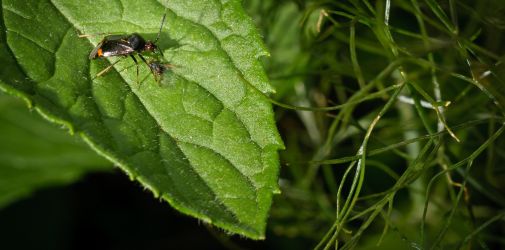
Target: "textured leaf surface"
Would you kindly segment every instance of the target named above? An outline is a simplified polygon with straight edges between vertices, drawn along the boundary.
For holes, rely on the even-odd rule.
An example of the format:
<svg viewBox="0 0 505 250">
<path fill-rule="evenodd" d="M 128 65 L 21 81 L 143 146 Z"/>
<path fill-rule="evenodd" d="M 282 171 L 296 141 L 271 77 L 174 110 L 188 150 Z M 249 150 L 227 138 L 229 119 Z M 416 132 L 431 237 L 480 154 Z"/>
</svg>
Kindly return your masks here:
<svg viewBox="0 0 505 250">
<path fill-rule="evenodd" d="M 258 91 L 268 93 L 273 91 L 257 58 L 267 53 L 249 17 L 245 15 L 239 1 L 142 1 L 130 0 L 114 1 L 34 0 L 28 1 L 2 0 L 0 59 L 6 67 L 0 68 L 0 86 L 9 93 L 21 96 L 50 120 L 63 124 L 82 136 L 93 148 L 118 165 L 132 177 L 182 212 L 213 223 L 231 232 L 239 233 L 252 238 L 262 238 L 273 193 L 277 192 L 278 155 L 277 150 L 284 147 L 275 127 L 271 105 Z M 87 55 L 102 37 L 78 38 L 77 32 L 87 33 L 108 32 L 125 34 L 136 32 L 148 39 L 155 39 L 162 15 L 167 12 L 167 21 L 158 44 L 164 52 L 165 59 L 176 67 L 164 74 L 160 86 L 156 83 L 144 64 L 139 65 L 141 83 L 137 81 L 135 64 L 129 59 L 123 60 L 104 76 L 90 80 L 110 63 L 105 60 L 88 61 Z"/>
<path fill-rule="evenodd" d="M 81 175 L 91 171 L 97 171 L 110 170 L 112 166 L 104 158 L 99 156 L 77 138 L 71 136 L 60 128 L 48 123 L 36 114 L 30 113 L 26 107 L 21 101 L 0 93 L 0 208 L 14 201 L 25 196 L 37 188 L 69 183 L 78 179 Z"/>
</svg>

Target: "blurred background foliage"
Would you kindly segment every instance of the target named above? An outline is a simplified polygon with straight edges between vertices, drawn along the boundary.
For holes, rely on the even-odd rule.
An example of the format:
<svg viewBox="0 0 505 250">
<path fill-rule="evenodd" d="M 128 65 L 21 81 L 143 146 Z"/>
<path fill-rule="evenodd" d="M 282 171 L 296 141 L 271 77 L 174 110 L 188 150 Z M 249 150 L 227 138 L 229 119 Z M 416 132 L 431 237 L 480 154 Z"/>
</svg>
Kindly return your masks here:
<svg viewBox="0 0 505 250">
<path fill-rule="evenodd" d="M 75 155 L 57 163 L 47 160 L 56 173 L 33 184 L 34 176 L 18 182 L 26 184 L 11 200 L 38 189 L 31 197 L 11 204 L 0 211 L 0 244 L 18 249 L 83 249 L 96 248 L 119 249 L 167 249 L 176 245 L 189 249 L 325 249 L 337 247 L 341 249 L 430 249 L 434 248 L 495 249 L 505 248 L 505 171 L 504 158 L 505 68 L 503 64 L 505 25 L 505 2 L 500 0 L 465 1 L 407 0 L 379 1 L 357 0 L 342 1 L 246 0 L 243 4 L 255 21 L 271 53 L 263 62 L 277 93 L 272 98 L 281 105 L 275 106 L 277 123 L 287 148 L 281 152 L 282 167 L 279 181 L 283 192 L 275 197 L 268 224 L 267 239 L 262 242 L 253 242 L 237 237 L 229 237 L 220 232 L 174 212 L 167 204 L 159 202 L 101 159 L 97 159 L 76 139 L 61 136 L 61 140 L 48 143 L 44 136 L 30 136 L 34 144 L 18 147 L 28 151 L 60 157 Z M 44 122 L 28 122 L 22 119 L 36 119 L 11 98 L 2 96 L 2 139 L 18 127 L 33 133 L 53 129 Z M 77 166 L 72 174 L 58 168 L 59 164 Z M 38 188 L 76 181 L 66 187 Z M 1 157 L 12 153 L 2 146 Z M 2 160 L 3 169 L 14 163 Z M 19 150 L 19 158 L 27 160 Z M 77 178 L 93 171 L 97 173 Z"/>
</svg>

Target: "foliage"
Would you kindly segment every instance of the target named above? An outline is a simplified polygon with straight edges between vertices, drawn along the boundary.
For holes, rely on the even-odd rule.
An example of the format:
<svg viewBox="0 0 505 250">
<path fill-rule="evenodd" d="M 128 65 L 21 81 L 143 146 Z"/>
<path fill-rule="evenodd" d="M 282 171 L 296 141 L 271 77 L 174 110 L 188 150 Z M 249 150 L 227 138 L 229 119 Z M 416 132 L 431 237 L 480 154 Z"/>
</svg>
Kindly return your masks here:
<svg viewBox="0 0 505 250">
<path fill-rule="evenodd" d="M 24 197 L 34 190 L 48 185 L 65 184 L 72 182 L 90 171 L 108 171 L 110 165 L 106 160 L 100 157 L 75 137 L 71 137 L 63 131 L 28 112 L 24 104 L 20 101 L 0 93 L 0 184 L 0 207 L 7 205 L 11 202 Z"/>
<path fill-rule="evenodd" d="M 52 1 L 56 22 L 37 28 L 43 30 L 56 25 L 62 27 L 37 38 L 48 46 L 33 46 L 34 37 L 13 34 L 7 15 L 27 17 L 7 1 L 2 0 L 3 12 L 0 54 L 6 66 L 0 70 L 0 86 L 11 94 L 20 95 L 50 120 L 65 124 L 129 174 L 182 211 L 226 229 L 253 238 L 261 238 L 272 194 L 277 191 L 277 150 L 283 147 L 275 128 L 269 102 L 274 104 L 277 123 L 287 149 L 281 152 L 280 195 L 276 195 L 269 216 L 266 243 L 274 248 L 365 249 L 503 248 L 505 243 L 502 238 L 505 214 L 504 158 L 505 70 L 502 61 L 505 2 L 496 0 L 472 1 L 400 0 L 303 1 L 295 0 L 271 1 L 250 0 L 243 3 L 259 30 L 271 55 L 263 59 L 266 76 L 257 59 L 267 53 L 255 29 L 236 1 L 222 1 L 234 8 L 215 8 L 219 1 L 166 1 L 161 4 L 167 8 L 167 25 L 163 30 L 159 44 L 166 56 L 161 59 L 174 65 L 158 87 L 145 66 L 140 66 L 142 84 L 136 83 L 135 66 L 126 59 L 104 76 L 91 81 L 91 77 L 108 64 L 86 61 L 87 54 L 101 38 L 77 39 L 75 29 L 88 33 L 108 31 L 121 33 L 138 32 L 150 39 L 155 37 L 163 11 L 159 2 L 149 4 L 133 1 L 107 2 L 107 13 L 95 9 L 105 4 L 72 5 L 70 1 Z M 216 151 L 243 163 L 223 164 Z M 151 149 L 162 147 L 163 168 Z M 233 239 L 217 236 L 228 246 L 234 246 Z M 244 96 L 250 97 L 244 107 L 237 105 Z M 179 193 L 173 185 L 190 185 Z M 264 189 L 248 181 L 255 177 Z M 6 51 L 5 42 L 18 50 Z M 91 16 L 103 22 L 85 22 Z M 226 205 L 215 205 L 217 197 Z M 208 148 L 193 147 L 188 142 Z M 20 34 L 41 34 L 34 31 Z M 253 167 L 244 163 L 256 162 Z"/>
<path fill-rule="evenodd" d="M 276 198 L 272 212 L 271 225 L 273 234 L 311 242 L 316 249 L 382 248 L 386 249 L 425 248 L 454 248 L 477 246 L 486 249 L 503 247 L 502 234 L 505 201 L 504 190 L 503 145 L 505 91 L 502 55 L 505 49 L 502 36 L 505 5 L 499 1 L 436 1 L 432 0 L 370 1 L 285 1 L 268 4 L 253 3 L 249 7 L 258 21 L 272 54 L 267 64 L 267 71 L 276 87 L 283 90 L 276 98 L 282 103 L 291 103 L 277 109 L 280 129 L 288 149 L 280 155 L 283 165 L 280 182 L 283 195 Z"/>
<path fill-rule="evenodd" d="M 216 2 L 206 1 L 161 1 L 148 3 L 134 0 L 117 2 L 103 1 L 20 1 L 2 0 L 1 59 L 8 65 L 0 73 L 0 87 L 8 93 L 20 96 L 47 119 L 63 125 L 84 139 L 94 150 L 114 163 L 145 187 L 180 211 L 230 231 L 256 239 L 263 238 L 268 213 L 274 192 L 278 192 L 277 182 L 278 164 L 277 150 L 284 147 L 274 123 L 271 105 L 263 95 L 273 91 L 257 58 L 267 53 L 251 21 L 245 14 L 239 1 Z M 100 37 L 78 37 L 79 32 L 87 34 L 102 32 L 129 34 L 137 32 L 147 39 L 155 40 L 164 13 L 167 21 L 158 44 L 165 57 L 143 52 L 150 62 L 171 63 L 171 71 L 163 73 L 163 81 L 156 83 L 145 64 L 135 65 L 130 59 L 122 60 L 102 76 L 103 69 L 107 67 L 106 60 L 89 61 L 88 54 L 100 41 Z"/>
</svg>

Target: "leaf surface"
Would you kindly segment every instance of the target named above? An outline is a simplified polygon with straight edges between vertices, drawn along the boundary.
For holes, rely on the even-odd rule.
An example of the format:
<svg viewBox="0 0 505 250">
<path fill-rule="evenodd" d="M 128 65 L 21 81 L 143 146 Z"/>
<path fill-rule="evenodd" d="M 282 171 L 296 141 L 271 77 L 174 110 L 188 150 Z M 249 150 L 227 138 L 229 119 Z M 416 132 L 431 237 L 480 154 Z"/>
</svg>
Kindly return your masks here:
<svg viewBox="0 0 505 250">
<path fill-rule="evenodd" d="M 271 104 L 259 91 L 267 94 L 273 91 L 257 58 L 267 53 L 250 19 L 244 12 L 239 1 L 137 1 L 133 0 L 111 1 L 41 0 L 35 1 L 2 0 L 0 59 L 8 66 L 0 70 L 0 88 L 9 93 L 20 96 L 51 121 L 62 124 L 77 133 L 97 151 L 123 169 L 131 178 L 139 181 L 157 196 L 163 198 L 180 211 L 216 225 L 229 231 L 257 239 L 264 237 L 266 220 L 273 193 L 277 192 L 278 151 L 283 145 L 276 129 Z M 78 38 L 78 31 L 87 34 L 101 32 L 120 34 L 138 33 L 148 40 L 155 40 L 164 12 L 168 15 L 158 44 L 165 58 L 146 54 L 147 60 L 162 60 L 175 66 L 163 74 L 160 84 L 156 83 L 147 66 L 138 59 L 139 78 L 136 73 L 137 67 L 131 59 L 111 58 L 111 62 L 121 59 L 108 73 L 93 80 L 94 76 L 110 64 L 107 60 L 88 60 L 88 54 L 103 36 Z"/>
</svg>

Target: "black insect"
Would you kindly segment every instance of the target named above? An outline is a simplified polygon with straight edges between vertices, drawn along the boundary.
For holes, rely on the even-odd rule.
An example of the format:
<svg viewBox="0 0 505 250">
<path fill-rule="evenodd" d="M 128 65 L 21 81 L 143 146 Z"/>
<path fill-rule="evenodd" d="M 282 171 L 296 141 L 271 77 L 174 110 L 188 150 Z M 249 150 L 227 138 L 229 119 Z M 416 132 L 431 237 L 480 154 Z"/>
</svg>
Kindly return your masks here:
<svg viewBox="0 0 505 250">
<path fill-rule="evenodd" d="M 160 82 L 162 78 L 163 73 L 164 73 L 169 69 L 173 67 L 173 65 L 172 64 L 164 63 L 157 61 L 152 60 L 152 61 L 149 62 L 148 65 L 152 73 L 155 78 L 156 82 Z"/>
<path fill-rule="evenodd" d="M 154 41 L 146 40 L 140 35 L 135 33 L 127 35 L 110 35 L 103 38 L 99 43 L 91 52 L 89 55 L 89 59 L 95 59 L 104 57 L 123 56 L 130 56 L 136 64 L 137 70 L 137 81 L 139 72 L 138 66 L 138 62 L 134 55 L 136 55 L 145 63 L 150 67 L 151 71 L 155 74 L 151 67 L 142 54 L 144 52 L 154 52 L 158 51 L 163 57 L 162 51 L 157 47 L 156 43 L 160 36 L 166 16 L 166 14 L 163 16 L 159 31 L 155 40 Z M 117 63 L 122 60 L 117 60 L 106 68 L 97 74 L 96 77 L 99 77 L 107 72 Z M 81 35 L 81 37 L 85 37 L 87 35 Z"/>
</svg>

